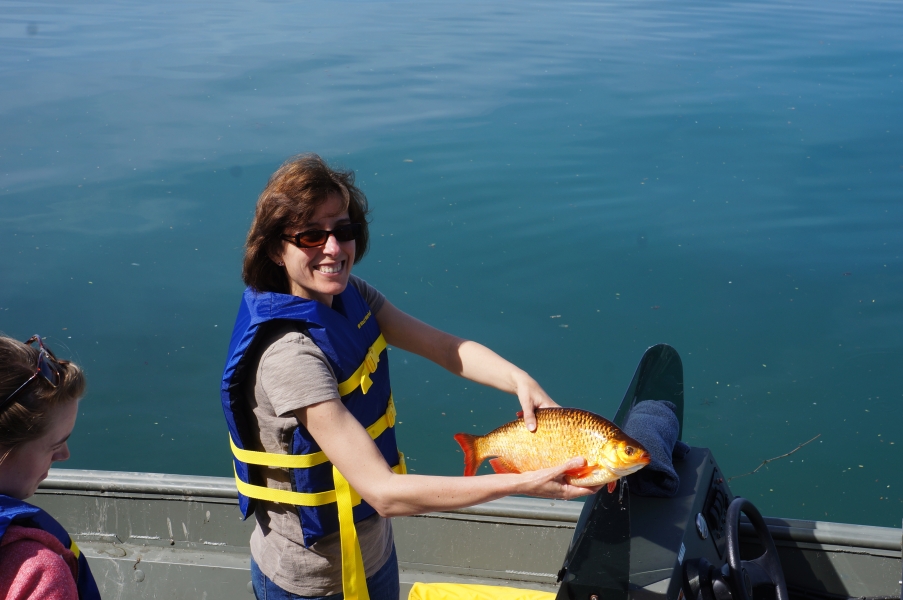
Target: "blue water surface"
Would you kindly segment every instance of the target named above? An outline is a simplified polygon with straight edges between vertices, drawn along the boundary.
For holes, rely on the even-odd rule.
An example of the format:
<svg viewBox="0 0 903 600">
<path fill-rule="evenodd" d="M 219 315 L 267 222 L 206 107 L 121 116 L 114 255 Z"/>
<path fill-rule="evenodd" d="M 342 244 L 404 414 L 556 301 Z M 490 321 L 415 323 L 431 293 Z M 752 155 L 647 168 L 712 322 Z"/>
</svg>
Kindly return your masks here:
<svg viewBox="0 0 903 600">
<path fill-rule="evenodd" d="M 84 365 L 90 383 L 71 445 L 70 467 L 231 476 L 229 454 L 217 390 L 240 291 L 242 247 L 257 196 L 275 167 L 295 152 L 316 151 L 336 165 L 353 169 L 373 208 L 371 254 L 354 270 L 384 292 L 395 305 L 438 327 L 480 341 L 532 373 L 558 402 L 612 416 L 646 346 L 672 343 L 685 362 L 687 442 L 711 448 L 726 475 L 739 476 L 819 435 L 812 444 L 730 484 L 768 515 L 899 526 L 903 507 L 903 392 L 899 366 L 903 360 L 903 4 L 877 1 L 499 2 L 71 2 L 3 1 L 0 14 L 0 331 L 22 339 L 40 332 L 59 353 Z M 419 358 L 393 349 L 391 359 L 401 444 L 415 473 L 461 474 L 462 462 L 453 433 L 487 431 L 514 417 L 516 399 L 454 377 Z"/>
</svg>

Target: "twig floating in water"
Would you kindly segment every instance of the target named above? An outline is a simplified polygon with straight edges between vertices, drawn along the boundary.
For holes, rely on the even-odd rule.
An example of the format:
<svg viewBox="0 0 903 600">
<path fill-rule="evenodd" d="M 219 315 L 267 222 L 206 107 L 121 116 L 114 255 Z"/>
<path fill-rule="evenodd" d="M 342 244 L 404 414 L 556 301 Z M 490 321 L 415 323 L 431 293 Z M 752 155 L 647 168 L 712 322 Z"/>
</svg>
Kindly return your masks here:
<svg viewBox="0 0 903 600">
<path fill-rule="evenodd" d="M 779 456 L 764 460 L 757 468 L 750 472 L 740 475 L 728 478 L 727 481 L 729 482 L 734 479 L 754 474 L 769 463 L 788 456 L 799 450 L 806 445 L 819 438 L 821 434 L 819 434 L 811 439 L 799 445 L 794 449 L 789 452 Z"/>
</svg>

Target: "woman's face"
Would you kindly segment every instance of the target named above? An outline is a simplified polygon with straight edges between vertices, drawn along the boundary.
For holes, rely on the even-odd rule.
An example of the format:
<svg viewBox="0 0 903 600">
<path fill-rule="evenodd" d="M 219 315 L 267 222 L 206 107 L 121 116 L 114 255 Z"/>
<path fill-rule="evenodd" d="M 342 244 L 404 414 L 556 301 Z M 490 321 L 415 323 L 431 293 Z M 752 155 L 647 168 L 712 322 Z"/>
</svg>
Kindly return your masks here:
<svg viewBox="0 0 903 600">
<path fill-rule="evenodd" d="M 290 293 L 296 296 L 316 300 L 330 307 L 334 296 L 343 292 L 347 284 L 355 256 L 355 240 L 340 242 L 330 234 L 324 246 L 313 248 L 300 248 L 288 241 L 283 242 L 282 253 L 276 262 L 283 262 L 290 282 Z M 303 226 L 283 233 L 290 235 L 310 229 L 333 230 L 338 226 L 351 222 L 342 197 L 337 194 L 331 194 L 324 203 L 320 205 L 309 222 Z"/>
<path fill-rule="evenodd" d="M 74 427 L 78 409 L 78 401 L 72 400 L 59 407 L 51 417 L 48 428 L 42 436 L 18 446 L 0 464 L 0 493 L 23 500 L 33 496 L 40 482 L 47 477 L 50 466 L 55 462 L 67 460 L 70 456 L 67 441 Z"/>
</svg>

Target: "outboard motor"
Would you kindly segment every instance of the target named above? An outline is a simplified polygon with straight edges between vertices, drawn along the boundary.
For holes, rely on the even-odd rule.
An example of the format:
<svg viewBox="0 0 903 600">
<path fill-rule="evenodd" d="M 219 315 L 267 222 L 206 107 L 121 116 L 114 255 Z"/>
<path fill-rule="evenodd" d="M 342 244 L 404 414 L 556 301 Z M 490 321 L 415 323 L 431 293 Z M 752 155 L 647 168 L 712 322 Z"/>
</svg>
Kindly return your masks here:
<svg viewBox="0 0 903 600">
<path fill-rule="evenodd" d="M 556 600 L 624 600 L 628 598 L 658 600 L 752 600 L 755 593 L 761 591 L 769 598 L 790 600 L 775 546 L 762 515 L 747 499 L 734 497 L 711 453 L 707 448 L 691 448 L 680 460 L 670 465 L 680 481 L 672 497 L 654 497 L 630 493 L 629 479 L 645 476 L 642 471 L 620 481 L 612 494 L 602 490 L 585 504 L 557 580 L 561 583 Z M 683 367 L 675 349 L 663 343 L 648 349 L 641 360 L 613 422 L 631 436 L 630 414 L 636 405 L 647 400 L 667 401 L 677 417 L 677 441 L 683 432 Z M 765 553 L 754 560 L 742 560 L 740 556 L 740 513 L 745 513 Z M 675 443 L 673 417 L 668 411 L 652 410 L 646 405 L 635 414 L 668 414 L 671 424 L 667 430 L 672 447 Z M 636 479 L 635 484 L 650 489 L 645 480 Z M 664 460 L 671 463 L 670 447 Z M 662 441 L 666 436 L 654 436 L 652 440 Z"/>
<path fill-rule="evenodd" d="M 681 463 L 675 464 L 681 483 L 677 496 L 670 498 L 653 498 L 631 495 L 628 485 L 623 479 L 612 495 L 603 490 L 585 505 L 559 576 L 561 584 L 556 600 L 624 600 L 628 598 L 677 600 L 690 595 L 682 592 L 685 563 L 702 559 L 719 571 L 727 562 L 727 512 L 734 498 L 708 448 L 693 448 Z M 698 573 L 690 572 L 688 579 L 698 578 Z M 694 568 L 698 571 L 702 568 L 697 561 Z"/>
<path fill-rule="evenodd" d="M 673 465 L 680 481 L 677 495 L 669 498 L 645 497 L 630 493 L 628 481 L 623 478 L 613 493 L 602 490 L 586 502 L 558 578 L 561 584 L 555 600 L 624 600 L 628 598 L 680 600 L 715 600 L 706 577 L 717 578 L 728 560 L 728 510 L 734 498 L 710 451 L 703 448 L 691 448 L 683 459 Z M 614 420 L 622 429 L 632 408 L 643 400 L 662 400 L 673 403 L 682 433 L 683 409 L 683 375 L 681 362 L 676 350 L 662 343 L 646 351 Z"/>
</svg>

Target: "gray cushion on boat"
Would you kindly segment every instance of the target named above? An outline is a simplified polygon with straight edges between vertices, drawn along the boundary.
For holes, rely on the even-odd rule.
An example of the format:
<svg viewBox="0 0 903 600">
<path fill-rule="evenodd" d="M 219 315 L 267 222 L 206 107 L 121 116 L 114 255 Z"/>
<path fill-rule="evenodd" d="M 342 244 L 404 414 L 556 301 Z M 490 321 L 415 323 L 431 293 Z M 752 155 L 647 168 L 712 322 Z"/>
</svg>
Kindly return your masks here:
<svg viewBox="0 0 903 600">
<path fill-rule="evenodd" d="M 673 460 L 682 460 L 691 447 L 678 439 L 679 424 L 674 404 L 666 401 L 646 400 L 635 405 L 627 417 L 623 430 L 628 435 L 640 443 L 650 453 L 651 461 L 647 466 L 628 477 L 631 493 L 644 496 L 661 497 L 672 497 L 676 495 L 679 487 L 679 478 L 673 467 Z"/>
</svg>

